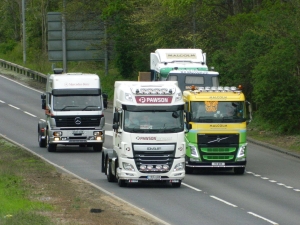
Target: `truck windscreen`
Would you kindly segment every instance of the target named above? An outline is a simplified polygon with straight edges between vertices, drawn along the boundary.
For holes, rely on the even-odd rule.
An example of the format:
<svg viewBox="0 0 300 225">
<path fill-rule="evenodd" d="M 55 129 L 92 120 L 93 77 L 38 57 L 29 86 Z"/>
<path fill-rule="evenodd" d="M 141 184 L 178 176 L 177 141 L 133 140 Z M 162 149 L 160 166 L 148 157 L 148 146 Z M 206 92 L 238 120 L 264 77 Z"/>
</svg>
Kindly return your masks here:
<svg viewBox="0 0 300 225">
<path fill-rule="evenodd" d="M 153 111 L 124 111 L 124 131 L 135 133 L 176 133 L 180 132 L 184 130 L 183 117 L 183 110 L 171 111 L 157 111 L 153 110 Z"/>
<path fill-rule="evenodd" d="M 197 88 L 199 87 L 212 86 L 219 86 L 218 74 L 216 73 L 212 74 L 206 73 L 208 74 L 201 73 L 203 74 L 191 73 L 180 73 L 172 72 L 172 74 L 171 72 L 167 78 L 167 81 L 178 81 L 178 85 L 181 90 L 182 91 L 191 89 L 192 84 L 193 85 Z"/>
<path fill-rule="evenodd" d="M 190 103 L 191 122 L 222 122 L 220 121 L 228 122 L 241 122 L 246 120 L 245 106 L 244 102 L 214 101 L 204 101 L 206 102 L 198 101 L 194 101 Z"/>
<path fill-rule="evenodd" d="M 100 95 L 65 95 L 54 95 L 53 98 L 53 109 L 56 111 L 90 111 L 101 110 L 102 108 L 102 104 Z"/>
</svg>

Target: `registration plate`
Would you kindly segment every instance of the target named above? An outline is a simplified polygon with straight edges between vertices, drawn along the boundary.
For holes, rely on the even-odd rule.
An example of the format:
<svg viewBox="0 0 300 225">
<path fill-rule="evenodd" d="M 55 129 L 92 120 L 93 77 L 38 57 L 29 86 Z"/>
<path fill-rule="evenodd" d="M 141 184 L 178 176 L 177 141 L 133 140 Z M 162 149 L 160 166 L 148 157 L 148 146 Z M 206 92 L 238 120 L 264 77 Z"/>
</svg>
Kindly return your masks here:
<svg viewBox="0 0 300 225">
<path fill-rule="evenodd" d="M 75 130 L 74 129 L 73 134 L 83 134 L 85 132 L 82 130 Z"/>
<path fill-rule="evenodd" d="M 160 180 L 161 178 L 161 176 L 159 175 L 151 175 L 147 176 L 147 179 L 154 180 Z"/>
<path fill-rule="evenodd" d="M 212 166 L 225 166 L 225 163 L 223 162 L 212 162 Z"/>
</svg>

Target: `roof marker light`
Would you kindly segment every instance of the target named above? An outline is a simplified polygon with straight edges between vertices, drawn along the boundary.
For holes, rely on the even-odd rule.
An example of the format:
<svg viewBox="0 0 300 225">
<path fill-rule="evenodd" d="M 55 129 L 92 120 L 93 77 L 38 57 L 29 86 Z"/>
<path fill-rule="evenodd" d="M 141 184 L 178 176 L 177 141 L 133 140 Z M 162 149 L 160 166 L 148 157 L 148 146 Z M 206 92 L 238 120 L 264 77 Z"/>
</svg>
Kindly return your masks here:
<svg viewBox="0 0 300 225">
<path fill-rule="evenodd" d="M 224 91 L 229 91 L 231 89 L 227 86 L 225 86 L 224 89 Z"/>
</svg>

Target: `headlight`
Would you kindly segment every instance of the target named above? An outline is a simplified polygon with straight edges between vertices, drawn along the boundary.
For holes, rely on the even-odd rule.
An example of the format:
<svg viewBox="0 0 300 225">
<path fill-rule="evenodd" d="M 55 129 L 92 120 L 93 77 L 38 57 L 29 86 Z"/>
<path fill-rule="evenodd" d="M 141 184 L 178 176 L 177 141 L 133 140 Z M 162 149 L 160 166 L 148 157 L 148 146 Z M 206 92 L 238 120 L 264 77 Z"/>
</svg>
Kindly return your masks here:
<svg viewBox="0 0 300 225">
<path fill-rule="evenodd" d="M 154 169 L 153 168 L 153 166 L 151 165 L 147 165 L 147 169 L 150 170 Z"/>
<path fill-rule="evenodd" d="M 101 136 L 102 134 L 102 132 L 100 131 L 94 131 L 93 135 L 96 136 Z"/>
<path fill-rule="evenodd" d="M 183 171 L 185 167 L 185 164 L 182 162 L 177 164 L 176 165 L 174 169 L 174 171 Z"/>
<path fill-rule="evenodd" d="M 53 132 L 53 136 L 58 137 L 62 136 L 62 132 L 60 131 L 58 132 Z"/>
<path fill-rule="evenodd" d="M 182 94 L 181 93 L 177 93 L 175 96 L 175 102 L 182 100 Z"/>
<path fill-rule="evenodd" d="M 198 152 L 196 147 L 192 145 L 189 145 L 191 154 L 191 156 L 196 157 L 198 158 L 199 156 Z"/>
<path fill-rule="evenodd" d="M 243 145 L 239 148 L 239 150 L 237 156 L 237 158 L 245 157 L 246 153 L 246 149 L 247 143 Z"/>
<path fill-rule="evenodd" d="M 101 141 L 102 140 L 102 136 L 97 136 L 96 139 L 97 141 Z"/>
<path fill-rule="evenodd" d="M 145 170 L 146 169 L 146 165 L 141 165 L 140 168 L 140 170 Z"/>
<path fill-rule="evenodd" d="M 124 170 L 131 171 L 135 171 L 134 167 L 129 163 L 124 162 L 122 163 Z"/>
<path fill-rule="evenodd" d="M 154 167 L 158 170 L 161 170 L 162 169 L 162 165 L 156 165 L 156 167 Z"/>
<path fill-rule="evenodd" d="M 163 164 L 163 170 L 169 170 L 169 166 L 165 164 L 164 166 Z"/>
</svg>

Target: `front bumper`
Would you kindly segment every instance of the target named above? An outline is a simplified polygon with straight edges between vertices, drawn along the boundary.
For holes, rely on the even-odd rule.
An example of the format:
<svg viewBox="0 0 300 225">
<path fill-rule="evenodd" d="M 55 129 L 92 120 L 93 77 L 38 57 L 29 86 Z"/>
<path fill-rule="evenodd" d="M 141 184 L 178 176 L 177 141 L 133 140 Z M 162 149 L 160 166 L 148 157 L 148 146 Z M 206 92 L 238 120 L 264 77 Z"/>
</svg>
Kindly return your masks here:
<svg viewBox="0 0 300 225">
<path fill-rule="evenodd" d="M 174 162 L 171 169 L 167 172 L 163 173 L 156 172 L 158 173 L 142 173 L 138 171 L 135 166 L 135 171 L 131 171 L 125 170 L 119 167 L 117 169 L 117 175 L 118 179 L 123 180 L 124 180 L 128 183 L 149 182 L 165 181 L 169 181 L 171 183 L 177 183 L 183 180 L 185 176 L 185 172 L 184 170 L 174 171 L 174 166 L 180 162 L 184 163 L 184 160 L 180 159 L 174 159 Z M 134 164 L 134 161 L 129 159 L 125 159 L 123 162 L 125 161 L 129 163 Z"/>
<path fill-rule="evenodd" d="M 52 130 L 50 131 L 49 132 L 49 143 L 52 144 L 75 145 L 80 144 L 99 144 L 104 143 L 105 139 L 105 131 L 103 130 Z M 55 133 L 57 134 L 58 133 L 60 135 L 54 135 Z"/>
<path fill-rule="evenodd" d="M 186 160 L 185 165 L 186 167 L 193 168 L 227 168 L 242 167 L 246 167 L 246 165 L 247 161 L 230 162 L 197 162 Z"/>
</svg>

